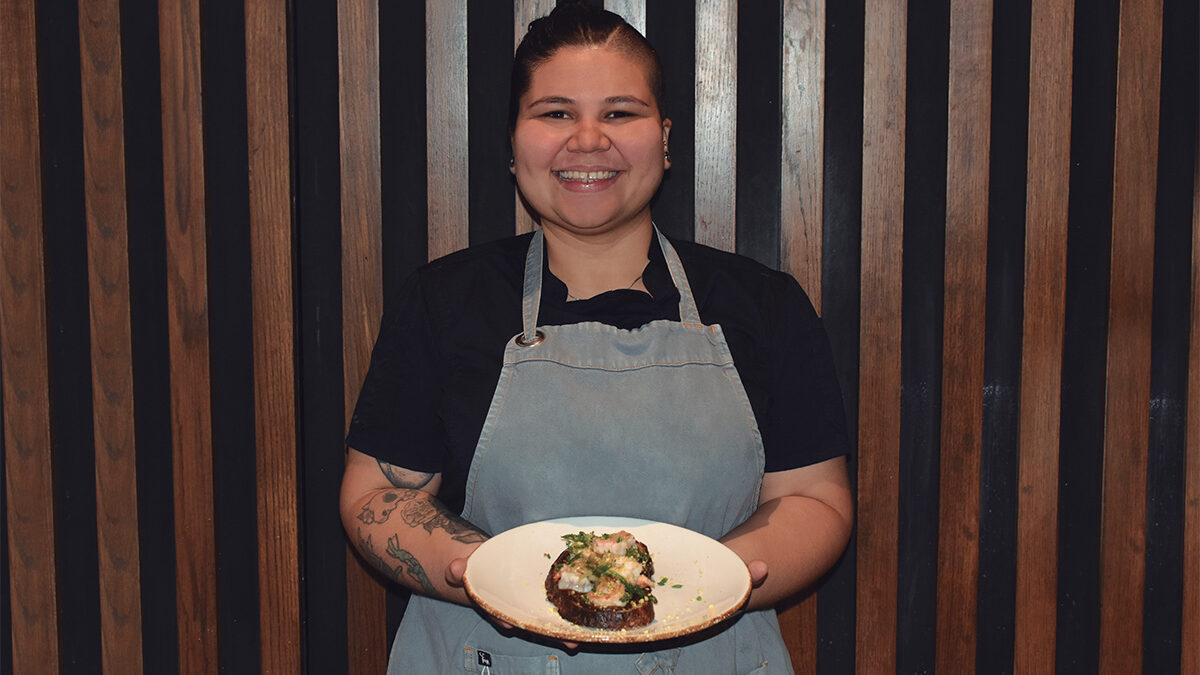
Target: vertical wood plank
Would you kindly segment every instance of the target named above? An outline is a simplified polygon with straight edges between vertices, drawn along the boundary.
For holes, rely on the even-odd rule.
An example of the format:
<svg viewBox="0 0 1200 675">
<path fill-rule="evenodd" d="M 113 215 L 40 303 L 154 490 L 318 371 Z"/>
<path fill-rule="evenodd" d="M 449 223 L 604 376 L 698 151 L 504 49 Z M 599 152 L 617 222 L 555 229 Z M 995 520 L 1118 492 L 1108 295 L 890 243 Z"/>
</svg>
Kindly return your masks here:
<svg viewBox="0 0 1200 675">
<path fill-rule="evenodd" d="M 821 303 L 824 166 L 825 0 L 787 0 L 783 6 L 782 158 L 781 213 L 781 267 L 798 280 L 820 313 Z"/>
<path fill-rule="evenodd" d="M 287 0 L 245 3 L 248 149 L 255 416 L 259 609 L 262 673 L 300 673 L 302 668 L 299 557 L 297 456 L 293 285 L 292 200 L 289 115 Z"/>
<path fill-rule="evenodd" d="M 343 363 L 345 420 L 349 420 L 366 371 L 382 308 L 382 232 L 380 169 L 378 4 L 369 0 L 351 0 L 338 3 L 341 178 Z M 347 545 L 348 642 L 351 673 L 381 672 L 386 669 L 386 597 L 383 587 L 373 578 L 351 547 Z M 449 108 L 430 108 L 431 118 L 445 116 Z M 442 52 L 455 41 L 429 41 Z M 465 73 L 461 80 L 437 80 L 439 88 L 452 81 L 466 83 Z M 457 137 L 458 143 L 466 143 L 465 125 L 463 134 Z M 464 101 L 460 108 L 464 122 L 466 106 Z M 459 223 L 465 231 L 466 217 Z"/>
<path fill-rule="evenodd" d="M 95 455 L 102 665 L 105 673 L 140 673 L 143 668 L 135 438 L 127 216 L 125 198 L 124 134 L 120 37 L 120 6 L 118 0 L 79 0 L 79 14 L 85 189 L 87 227 L 94 433 L 97 445 Z"/>
<path fill-rule="evenodd" d="M 210 366 L 202 115 L 199 0 L 159 0 L 159 31 L 162 103 L 163 169 L 166 232 L 169 363 L 176 533 L 177 606 L 180 672 L 216 672 L 218 667 L 217 596 L 213 493 Z"/>
<path fill-rule="evenodd" d="M 1103 673 L 1131 673 L 1141 668 L 1145 548 L 1146 485 L 1149 423 L 1151 324 L 1160 69 L 1161 65 L 1162 0 L 1144 0 L 1121 2 L 1119 36 L 1114 163 L 1111 264 L 1102 514 L 1100 664 Z"/>
<path fill-rule="evenodd" d="M 714 0 L 697 4 L 695 22 L 695 242 L 729 251 L 735 250 L 736 181 L 737 37 L 737 6 L 735 0 Z"/>
<path fill-rule="evenodd" d="M 1188 367 L 1185 477 L 1184 544 L 1183 549 L 1182 648 L 1181 673 L 1200 672 L 1200 170 L 1194 172 L 1191 281 L 1191 322 Z"/>
<path fill-rule="evenodd" d="M 808 294 L 818 312 L 821 308 L 823 226 L 825 35 L 825 0 L 786 0 L 782 7 L 782 73 L 781 102 L 782 124 L 780 218 L 780 267 L 796 278 Z M 779 613 L 779 621 L 797 673 L 816 673 L 818 594 L 810 593 Z"/>
<path fill-rule="evenodd" d="M 1053 673 L 1056 638 L 1058 490 L 1063 337 L 1065 316 L 1067 230 L 1069 198 L 1073 11 L 1072 0 L 1046 0 L 1033 3 L 1031 14 L 1030 81 L 1025 240 L 1025 269 L 1019 428 L 1018 506 L 1014 662 L 1015 673 Z"/>
<path fill-rule="evenodd" d="M 977 593 L 979 563 L 980 493 L 984 372 L 985 317 L 990 142 L 992 5 L 990 0 L 952 0 L 950 10 L 950 53 L 947 162 L 942 404 L 938 545 L 936 661 L 939 668 L 966 673 L 975 670 Z"/>
<path fill-rule="evenodd" d="M 621 16 L 634 28 L 645 36 L 646 26 L 646 9 L 645 4 L 646 0 L 604 0 L 604 8 Z"/>
<path fill-rule="evenodd" d="M 467 140 L 468 136 L 467 39 L 467 0 L 426 0 L 427 68 L 426 90 L 427 112 L 428 218 L 428 255 L 431 260 L 466 247 L 469 243 L 467 186 L 469 181 Z"/>
<path fill-rule="evenodd" d="M 2 371 L 6 474 L 12 662 L 15 673 L 57 672 L 59 667 L 57 595 L 53 501 L 53 459 L 51 449 L 44 269 L 42 200 L 35 7 L 20 0 L 0 0 L 0 148 L 0 290 L 0 367 Z"/>
<path fill-rule="evenodd" d="M 555 0 L 514 0 L 514 39 L 513 44 L 514 52 L 527 31 L 530 23 L 534 20 L 550 13 L 555 8 Z M 516 233 L 520 234 L 532 231 L 535 221 L 533 216 L 523 203 L 519 190 L 514 190 L 514 201 L 516 216 Z"/>
<path fill-rule="evenodd" d="M 867 0 L 865 8 L 860 343 L 856 654 L 856 671 L 866 673 L 895 672 L 896 650 L 900 420 L 902 265 L 904 190 L 907 3 L 888 0 Z"/>
</svg>

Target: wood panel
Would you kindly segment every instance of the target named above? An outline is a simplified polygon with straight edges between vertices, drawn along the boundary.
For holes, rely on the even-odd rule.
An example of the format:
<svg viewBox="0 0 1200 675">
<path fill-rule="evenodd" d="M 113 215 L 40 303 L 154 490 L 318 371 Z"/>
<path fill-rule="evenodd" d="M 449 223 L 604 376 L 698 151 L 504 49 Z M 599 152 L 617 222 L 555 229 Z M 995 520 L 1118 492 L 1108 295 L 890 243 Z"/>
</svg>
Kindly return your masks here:
<svg viewBox="0 0 1200 675">
<path fill-rule="evenodd" d="M 245 8 L 248 153 L 254 377 L 259 607 L 262 673 L 300 673 L 302 669 L 298 507 L 295 341 L 296 327 L 291 294 L 294 270 L 288 69 L 287 0 L 247 3 Z"/>
<path fill-rule="evenodd" d="M 604 5 L 605 9 L 620 15 L 634 28 L 644 35 L 646 31 L 646 9 L 645 4 L 646 0 L 605 0 Z"/>
<path fill-rule="evenodd" d="M 467 62 L 467 0 L 426 0 L 427 68 L 426 92 L 427 112 L 428 214 L 428 257 L 432 260 L 467 246 L 469 241 L 468 216 L 469 153 L 465 143 L 468 137 Z"/>
<path fill-rule="evenodd" d="M 1109 318 L 1102 513 L 1100 661 L 1102 673 L 1136 673 L 1141 667 L 1146 521 L 1146 489 L 1149 423 L 1151 327 L 1159 93 L 1161 58 L 1162 0 L 1142 0 L 1121 3 L 1116 107 Z"/>
<path fill-rule="evenodd" d="M 940 668 L 963 672 L 975 671 L 977 597 L 979 564 L 980 506 L 985 327 L 987 247 L 990 141 L 992 8 L 990 0 L 952 0 L 950 7 L 949 49 L 950 53 L 947 161 L 942 390 L 942 406 L 937 570 L 936 663 Z"/>
<path fill-rule="evenodd" d="M 1031 18 L 1030 82 L 1026 198 L 1024 312 L 1022 346 L 1018 463 L 1018 507 L 1014 660 L 1015 672 L 1052 673 L 1056 631 L 1059 430 L 1065 302 L 1070 149 L 1073 13 L 1071 0 L 1033 2 Z"/>
<path fill-rule="evenodd" d="M 825 36 L 825 0 L 787 0 L 782 7 L 781 163 L 780 208 L 780 268 L 794 276 L 806 291 L 817 311 L 821 311 L 823 225 Z M 795 604 L 780 612 L 779 619 L 796 671 L 802 673 L 816 673 L 817 631 L 817 593 L 807 593 Z"/>
<path fill-rule="evenodd" d="M 695 111 L 694 118 L 695 140 L 695 241 L 727 251 L 735 251 L 737 118 L 737 9 L 735 0 L 713 0 L 697 4 L 695 17 Z"/>
<path fill-rule="evenodd" d="M 176 552 L 176 590 L 180 672 L 216 672 L 218 665 L 216 562 L 213 494 L 210 363 L 207 288 L 206 228 L 201 86 L 200 9 L 198 0 L 159 0 L 159 17 L 168 319 Z"/>
<path fill-rule="evenodd" d="M 857 561 L 856 670 L 865 673 L 895 672 L 896 652 L 900 422 L 901 293 L 904 199 L 905 118 L 907 2 L 867 0 L 865 8 L 861 273 Z"/>
<path fill-rule="evenodd" d="M 0 0 L 0 148 L 0 300 L 0 359 L 2 386 L 7 512 L 9 596 L 11 604 L 11 657 L 15 673 L 56 672 L 59 666 L 56 558 L 53 506 L 53 461 L 51 443 L 43 244 L 44 228 L 41 199 L 36 27 L 33 4 L 15 0 Z"/>
<path fill-rule="evenodd" d="M 780 207 L 780 267 L 794 276 L 806 291 L 819 313 L 821 308 L 821 253 L 823 243 L 825 38 L 826 13 L 824 0 L 788 0 L 783 4 L 782 59 L 783 82 L 781 88 L 782 124 L 782 177 Z"/>
<path fill-rule="evenodd" d="M 345 420 L 349 421 L 367 368 L 382 309 L 382 230 L 380 168 L 378 3 L 365 0 L 339 2 L 339 89 L 341 178 L 343 367 Z M 348 641 L 351 672 L 382 672 L 385 668 L 388 638 L 383 621 L 386 611 L 386 594 L 351 547 L 347 544 Z M 432 114 L 441 117 L 447 109 L 431 108 Z"/>
<path fill-rule="evenodd" d="M 125 196 L 124 134 L 120 37 L 120 6 L 117 0 L 80 0 L 79 9 L 85 188 L 87 223 L 94 435 L 96 442 L 95 459 L 101 626 L 102 670 L 107 673 L 138 673 L 142 672 L 142 627 L 135 441 L 128 236 Z"/>
<path fill-rule="evenodd" d="M 514 33 L 513 46 L 514 52 L 527 31 L 530 23 L 534 20 L 550 13 L 555 5 L 555 0 L 514 0 Z M 533 216 L 523 203 L 519 190 L 514 189 L 514 206 L 516 214 L 516 233 L 520 234 L 532 231 L 535 221 Z"/>
<path fill-rule="evenodd" d="M 1200 672 L 1200 169 L 1193 173 L 1193 205 L 1192 232 L 1190 336 L 1188 364 L 1188 395 L 1186 421 L 1185 489 L 1184 514 L 1182 645 L 1181 673 Z"/>
</svg>

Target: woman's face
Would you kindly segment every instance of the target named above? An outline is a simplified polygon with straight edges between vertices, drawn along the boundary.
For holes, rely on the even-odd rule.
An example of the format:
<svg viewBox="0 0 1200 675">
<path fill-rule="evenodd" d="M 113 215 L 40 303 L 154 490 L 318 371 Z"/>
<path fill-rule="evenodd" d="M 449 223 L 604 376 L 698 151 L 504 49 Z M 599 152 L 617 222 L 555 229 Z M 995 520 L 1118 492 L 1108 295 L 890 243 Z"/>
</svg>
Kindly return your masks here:
<svg viewBox="0 0 1200 675">
<path fill-rule="evenodd" d="M 663 158 L 671 122 L 661 118 L 641 62 L 617 50 L 604 47 L 563 47 L 533 72 L 529 89 L 521 99 L 512 140 L 515 175 L 523 196 L 540 217 L 543 227 L 558 227 L 580 234 L 596 234 L 650 223 L 649 204 L 669 163 Z"/>
</svg>

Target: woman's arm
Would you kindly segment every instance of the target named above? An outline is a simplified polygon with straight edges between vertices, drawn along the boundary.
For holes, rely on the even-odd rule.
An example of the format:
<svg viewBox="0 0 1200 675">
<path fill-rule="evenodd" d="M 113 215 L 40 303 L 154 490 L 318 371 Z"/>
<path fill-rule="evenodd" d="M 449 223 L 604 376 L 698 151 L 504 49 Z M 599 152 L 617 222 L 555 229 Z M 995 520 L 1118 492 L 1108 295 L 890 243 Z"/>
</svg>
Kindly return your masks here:
<svg viewBox="0 0 1200 675">
<path fill-rule="evenodd" d="M 771 606 L 814 582 L 838 559 L 848 542 L 853 522 L 853 502 L 844 458 L 839 457 L 806 467 L 765 474 L 757 510 L 748 520 L 727 534 L 722 541 L 746 561 L 756 586 L 750 597 L 748 609 L 758 609 Z"/>
<path fill-rule="evenodd" d="M 488 537 L 477 528 L 445 508 L 436 497 L 442 475 L 412 471 L 381 462 L 351 448 L 348 452 L 341 488 L 340 507 L 343 524 L 352 542 L 364 558 L 386 576 L 417 592 L 465 605 L 470 603 L 461 587 L 462 563 L 451 569 L 451 561 L 466 558 Z"/>
</svg>

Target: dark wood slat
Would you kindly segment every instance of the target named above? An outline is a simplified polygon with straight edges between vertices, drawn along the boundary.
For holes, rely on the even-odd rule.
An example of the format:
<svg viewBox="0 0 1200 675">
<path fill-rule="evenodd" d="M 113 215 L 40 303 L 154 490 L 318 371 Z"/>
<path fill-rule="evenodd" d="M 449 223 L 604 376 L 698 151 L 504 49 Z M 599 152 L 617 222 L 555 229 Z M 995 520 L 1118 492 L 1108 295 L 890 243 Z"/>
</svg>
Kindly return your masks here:
<svg viewBox="0 0 1200 675">
<path fill-rule="evenodd" d="M 1014 667 L 1016 672 L 1053 672 L 1056 630 L 1059 420 L 1062 379 L 1061 366 L 1064 330 L 1069 179 L 1073 24 L 1073 1 L 1034 2 L 1031 9 L 1030 77 L 1025 244 L 1024 320 L 1023 324 L 1019 434 L 1018 505 Z"/>
<path fill-rule="evenodd" d="M 1160 69 L 1161 65 L 1162 0 L 1121 2 L 1118 57 L 1112 227 L 1112 237 L 1102 513 L 1100 667 L 1103 673 L 1131 673 L 1141 668 L 1145 548 L 1146 486 L 1149 424 L 1151 324 Z"/>
<path fill-rule="evenodd" d="M 36 26 L 33 4 L 16 0 L 1 0 L 0 5 L 0 148 L 0 290 L 0 364 L 2 368 L 8 529 L 12 662 L 15 673 L 57 672 L 59 667 L 57 594 L 53 499 L 53 475 L 51 447 L 44 270 L 41 159 L 39 135 Z"/>
<path fill-rule="evenodd" d="M 166 232 L 168 320 L 176 546 L 177 604 L 180 671 L 187 673 L 216 672 L 218 665 L 216 558 L 213 506 L 210 366 L 202 116 L 199 1 L 159 0 L 159 33 L 162 101 L 163 171 Z"/>
<path fill-rule="evenodd" d="M 302 667 L 298 524 L 298 497 L 294 321 L 292 293 L 293 267 L 289 109 L 287 17 L 287 0 L 250 2 L 245 5 L 247 109 L 251 248 L 256 460 L 258 516 L 258 566 L 261 673 L 301 673 Z"/>
<path fill-rule="evenodd" d="M 338 6 L 341 138 L 342 308 L 344 368 L 345 420 L 349 420 L 369 364 L 371 350 L 382 311 L 382 259 L 379 102 L 378 5 L 368 0 L 341 1 Z M 347 545 L 349 667 L 351 673 L 381 672 L 386 669 L 387 640 L 386 629 L 386 601 L 384 589 L 369 573 L 360 558 Z"/>
<path fill-rule="evenodd" d="M 988 205 L 990 144 L 992 7 L 990 0 L 958 0 L 951 2 L 949 43 L 950 57 L 947 162 L 942 402 L 937 574 L 936 664 L 941 669 L 963 673 L 975 670 L 979 542 L 985 327 Z"/>
<path fill-rule="evenodd" d="M 1182 647 L 1181 673 L 1200 672 L 1200 170 L 1194 173 L 1193 198 L 1191 289 L 1191 326 L 1188 365 L 1185 499 L 1185 528 L 1184 533 Z"/>
<path fill-rule="evenodd" d="M 514 37 L 513 46 L 514 52 L 527 31 L 529 25 L 533 20 L 549 14 L 555 6 L 555 0 L 514 0 L 513 14 L 514 18 Z M 519 191 L 514 189 L 514 200 L 516 216 L 516 234 L 522 234 L 532 231 L 534 223 L 533 216 L 523 203 Z M 620 11 L 610 7 L 610 11 Z"/>
<path fill-rule="evenodd" d="M 861 277 L 858 495 L 857 566 L 857 671 L 867 673 L 895 672 L 896 662 L 900 409 L 901 295 L 904 187 L 907 2 L 868 0 L 865 7 Z"/>
<path fill-rule="evenodd" d="M 141 601 L 132 358 L 130 291 L 124 155 L 123 89 L 120 42 L 120 3 L 116 0 L 80 0 L 79 9 L 84 152 L 87 211 L 92 380 L 96 447 L 95 460 L 103 670 L 109 673 L 141 673 L 142 667 Z"/>
</svg>

